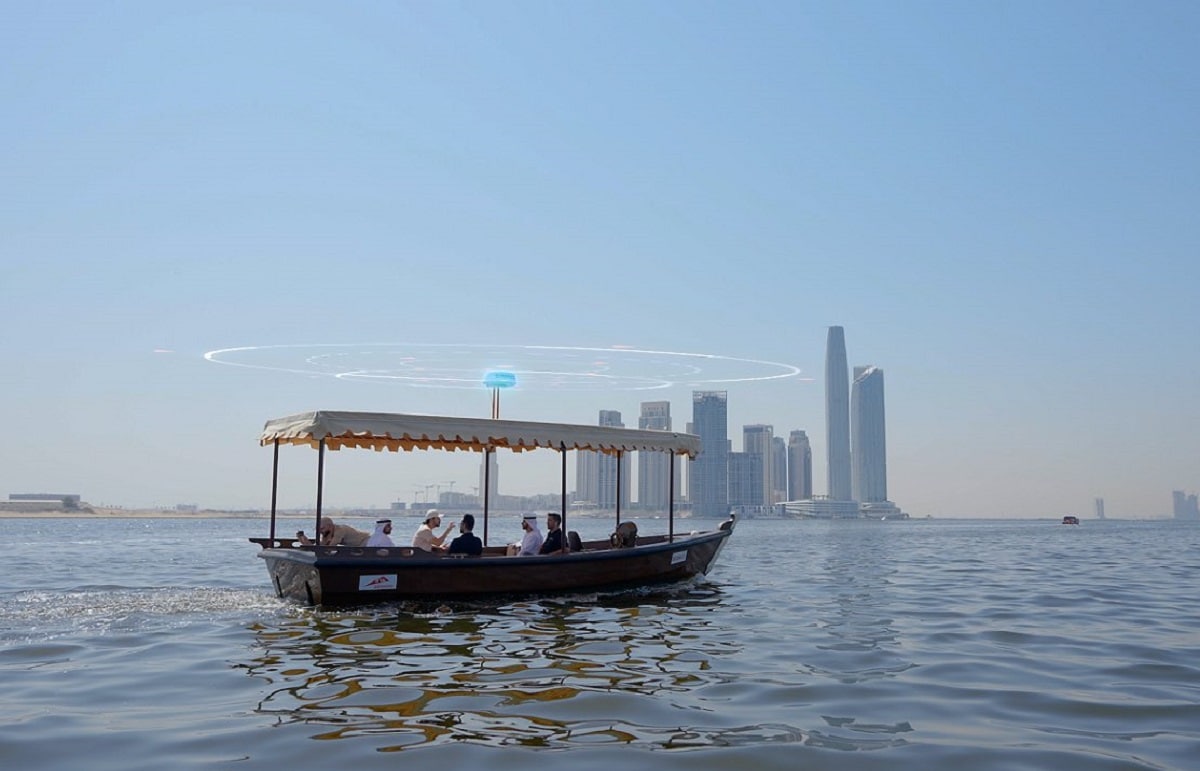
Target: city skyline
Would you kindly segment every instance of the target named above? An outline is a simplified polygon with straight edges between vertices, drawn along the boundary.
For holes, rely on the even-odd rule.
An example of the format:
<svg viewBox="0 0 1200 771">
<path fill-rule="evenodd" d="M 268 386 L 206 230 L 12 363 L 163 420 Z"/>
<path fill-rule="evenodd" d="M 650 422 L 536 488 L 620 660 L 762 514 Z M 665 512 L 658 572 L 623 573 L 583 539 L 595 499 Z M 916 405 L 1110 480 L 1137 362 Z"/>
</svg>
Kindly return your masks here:
<svg viewBox="0 0 1200 771">
<path fill-rule="evenodd" d="M 266 420 L 318 408 L 488 417 L 490 392 L 466 389 L 506 356 L 484 357 L 480 347 L 527 346 L 532 383 L 503 392 L 503 418 L 594 424 L 599 409 L 620 410 L 630 426 L 643 401 L 670 401 L 676 427 L 690 419 L 691 390 L 726 391 L 730 437 L 753 423 L 808 432 L 817 495 L 828 491 L 823 369 L 829 324 L 851 331 L 851 365 L 877 365 L 887 372 L 887 495 L 913 517 L 1087 517 L 1100 497 L 1109 518 L 1171 516 L 1173 490 L 1200 490 L 1199 260 L 1200 155 L 1195 150 L 1198 5 L 1078 5 L 860 4 L 373 4 L 346 9 L 302 0 L 288 4 L 13 3 L 0 30 L 6 65 L 0 127 L 0 301 L 9 318 L 0 391 L 9 439 L 0 451 L 0 491 L 80 493 L 93 504 L 244 509 L 270 505 L 270 453 L 256 442 Z M 354 508 L 481 486 L 479 458 L 331 453 L 327 504 Z M 553 490 L 558 458 L 498 454 L 500 488 L 515 493 Z M 312 506 L 311 458 L 283 452 L 280 505 Z M 615 371 L 616 351 L 686 352 L 665 375 L 645 357 Z M 260 356 L 265 368 L 215 363 L 212 351 Z M 764 380 L 754 362 L 781 362 L 802 372 Z M 436 369 L 457 387 L 421 383 L 422 368 Z"/>
<path fill-rule="evenodd" d="M 568 487 L 578 500 L 582 490 L 600 489 L 611 486 L 615 476 L 616 458 L 590 453 L 579 453 L 572 468 L 572 484 Z M 498 500 L 499 496 L 506 496 L 535 498 L 548 496 L 557 500 L 558 493 L 546 486 L 544 490 L 535 483 L 532 487 L 524 486 L 518 491 L 510 491 L 503 488 L 503 476 L 500 472 L 500 465 L 504 459 L 516 460 L 518 456 L 496 453 L 491 456 L 492 465 L 490 474 L 491 494 L 493 500 Z M 705 418 L 714 421 L 714 425 L 719 424 L 721 410 L 726 416 L 724 447 L 726 448 L 725 463 L 729 467 L 731 455 L 747 453 L 745 440 L 740 451 L 734 452 L 727 434 L 731 426 L 728 422 L 729 398 L 728 392 L 694 392 L 691 397 L 695 406 L 697 395 L 705 402 L 719 404 L 719 409 Z M 1165 504 L 1162 512 L 1136 517 L 1191 519 L 1189 506 L 1194 506 L 1197 494 L 1171 490 L 1174 502 L 1173 514 Z M 622 459 L 623 469 L 623 507 L 627 507 L 633 502 L 643 503 L 640 497 L 635 498 L 630 495 L 631 488 L 637 481 L 637 489 L 642 489 L 640 468 L 638 477 L 632 477 L 630 473 L 631 458 L 626 454 Z M 639 427 L 654 428 L 658 430 L 669 430 L 670 401 L 640 402 L 642 407 L 648 404 L 655 406 L 654 417 L 646 420 L 649 425 Z M 420 485 L 415 488 L 413 496 L 403 502 L 409 505 L 433 506 L 438 504 L 437 500 L 430 501 L 428 489 L 446 487 L 452 495 L 454 480 L 446 480 L 440 483 L 423 485 L 426 489 L 424 496 L 420 495 Z M 367 510 L 384 509 L 404 497 L 400 496 L 392 500 L 360 501 L 345 508 Z M 622 426 L 621 410 L 599 409 L 600 418 L 594 424 Z M 851 381 L 852 386 L 861 374 L 876 373 L 881 379 L 882 369 L 871 365 L 854 366 L 855 378 Z M 480 484 L 473 489 L 477 492 L 482 487 L 484 478 L 482 456 L 471 456 Z M 193 503 L 171 503 L 163 502 L 151 505 L 166 510 L 182 507 L 189 509 L 198 507 Z M 810 495 L 814 494 L 812 488 L 811 448 L 806 442 L 801 446 L 807 449 L 807 455 Z M 600 508 L 613 508 L 612 491 L 601 495 Z M 756 423 L 741 425 L 744 436 L 747 429 L 759 430 L 773 426 Z M 686 471 L 676 476 L 676 484 L 678 488 L 681 479 L 690 479 L 690 463 L 685 463 Z M 789 429 L 789 436 L 802 435 L 807 441 L 807 429 Z M 28 496 L 28 491 L 13 489 L 6 494 L 16 497 Z M 228 509 L 242 510 L 247 507 L 201 506 L 199 508 Z M 725 489 L 730 490 L 733 473 L 725 474 Z M 653 454 L 639 453 L 639 466 L 643 458 L 652 458 Z M 69 495 L 78 499 L 79 492 L 56 493 L 56 495 Z M 687 496 L 677 494 L 676 501 L 683 502 L 688 500 Z M 606 464 L 606 471 L 601 474 L 599 467 L 602 462 Z M 688 430 L 695 433 L 695 427 L 689 422 Z M 460 493 L 459 500 L 467 500 L 465 493 Z M 109 505 L 125 507 L 121 502 L 115 502 Z M 297 508 L 308 508 L 308 504 L 300 503 Z M 759 465 L 754 467 L 758 474 L 763 468 Z M 93 503 L 85 495 L 83 503 Z M 790 489 L 792 478 L 789 471 L 788 484 Z M 139 508 L 144 506 L 132 505 L 127 508 Z M 886 481 L 883 494 L 886 501 Z M 798 500 L 789 495 L 787 500 Z M 856 493 L 855 501 L 860 501 Z M 583 499 L 588 499 L 585 492 Z M 601 483 L 601 475 L 605 481 Z M 651 501 L 650 505 L 658 505 Z"/>
</svg>

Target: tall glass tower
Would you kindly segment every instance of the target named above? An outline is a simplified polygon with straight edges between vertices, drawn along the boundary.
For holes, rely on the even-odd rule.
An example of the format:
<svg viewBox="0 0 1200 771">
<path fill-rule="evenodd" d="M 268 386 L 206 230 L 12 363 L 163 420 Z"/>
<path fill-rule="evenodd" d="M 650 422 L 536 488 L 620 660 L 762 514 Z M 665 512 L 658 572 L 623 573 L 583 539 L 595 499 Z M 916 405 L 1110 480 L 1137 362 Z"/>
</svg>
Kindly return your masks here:
<svg viewBox="0 0 1200 771">
<path fill-rule="evenodd" d="M 701 453 L 691 461 L 689 479 L 690 495 L 693 517 L 724 520 L 729 510 L 729 449 L 727 407 L 727 391 L 694 391 L 693 396 L 693 416 L 691 430 L 701 438 Z"/>
<path fill-rule="evenodd" d="M 788 479 L 787 500 L 801 500 L 813 498 L 812 471 L 812 458 L 810 442 L 805 431 L 801 430 L 792 430 L 789 436 L 788 445 Z"/>
<path fill-rule="evenodd" d="M 671 496 L 679 501 L 681 475 L 678 455 L 674 457 L 675 469 L 672 488 L 671 463 L 673 459 L 669 453 L 638 451 L 638 501 L 641 508 L 646 510 L 667 511 Z M 639 429 L 668 431 L 672 429 L 669 401 L 641 402 L 641 411 L 638 425 Z"/>
<path fill-rule="evenodd" d="M 743 425 L 743 452 L 760 456 L 759 485 L 761 492 L 755 497 L 759 505 L 768 506 L 773 502 L 772 494 L 774 489 L 772 456 L 773 450 L 773 426 L 764 424 Z"/>
<path fill-rule="evenodd" d="M 844 335 L 842 326 L 831 326 L 828 331 L 825 367 L 826 436 L 828 457 L 827 472 L 828 496 L 836 500 L 851 500 L 851 460 L 848 369 Z"/>
<path fill-rule="evenodd" d="M 594 451 L 583 450 L 576 453 L 576 500 L 589 503 L 601 509 L 615 509 L 619 494 L 622 509 L 628 508 L 630 484 L 630 461 L 628 453 L 622 453 L 620 460 L 620 490 L 617 489 L 618 471 L 618 458 Z M 603 426 L 623 427 L 620 411 L 600 410 L 598 425 Z"/>
<path fill-rule="evenodd" d="M 788 451 L 786 441 L 780 436 L 773 436 L 772 441 L 771 463 L 772 491 L 772 496 L 769 502 L 774 503 L 788 500 L 787 493 L 788 465 Z"/>
<path fill-rule="evenodd" d="M 887 502 L 886 445 L 884 397 L 884 371 L 874 366 L 854 367 L 854 377 L 851 394 L 852 453 L 852 491 L 854 500 L 864 503 Z"/>
</svg>

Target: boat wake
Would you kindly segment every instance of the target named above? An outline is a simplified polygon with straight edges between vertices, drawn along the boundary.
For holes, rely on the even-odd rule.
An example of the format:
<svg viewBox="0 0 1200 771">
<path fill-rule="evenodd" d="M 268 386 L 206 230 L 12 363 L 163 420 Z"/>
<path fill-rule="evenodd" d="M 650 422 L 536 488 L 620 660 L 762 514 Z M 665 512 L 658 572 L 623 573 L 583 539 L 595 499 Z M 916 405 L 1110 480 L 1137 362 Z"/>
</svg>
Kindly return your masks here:
<svg viewBox="0 0 1200 771">
<path fill-rule="evenodd" d="M 64 591 L 35 590 L 20 592 L 5 598 L 0 605 L 0 643 L 52 640 L 63 636 L 74 637 L 82 632 L 95 635 L 140 633 L 180 627 L 202 619 L 229 616 L 245 619 L 248 614 L 276 615 L 292 606 L 264 591 L 247 589 L 178 587 L 136 589 L 97 586 Z"/>
</svg>

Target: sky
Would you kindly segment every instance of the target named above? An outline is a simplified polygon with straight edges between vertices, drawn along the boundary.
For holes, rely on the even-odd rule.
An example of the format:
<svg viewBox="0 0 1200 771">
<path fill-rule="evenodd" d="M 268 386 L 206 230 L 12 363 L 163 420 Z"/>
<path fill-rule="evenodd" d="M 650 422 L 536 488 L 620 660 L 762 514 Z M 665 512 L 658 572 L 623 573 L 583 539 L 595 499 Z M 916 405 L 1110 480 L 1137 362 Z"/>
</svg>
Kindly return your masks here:
<svg viewBox="0 0 1200 771">
<path fill-rule="evenodd" d="M 915 517 L 1088 516 L 1100 496 L 1110 517 L 1169 516 L 1172 490 L 1200 491 L 1200 78 L 1200 5 L 1188 2 L 244 2 L 9 2 L 0 31 L 0 302 L 4 310 L 0 492 L 72 492 L 97 505 L 267 508 L 272 454 L 256 442 L 265 420 L 316 408 L 488 416 L 490 393 L 331 377 L 300 356 L 289 370 L 225 366 L 204 357 L 211 350 L 283 346 L 374 355 L 392 345 L 536 346 L 696 353 L 797 367 L 796 377 L 726 384 L 734 450 L 745 424 L 770 423 L 778 436 L 802 428 L 813 442 L 816 492 L 825 493 L 824 350 L 828 326 L 844 326 L 850 366 L 872 364 L 885 371 L 889 498 Z M 372 455 L 328 465 L 326 505 L 384 507 L 431 484 L 476 486 L 476 459 Z M 655 391 L 518 388 L 502 395 L 502 418 L 595 423 L 599 409 L 616 409 L 634 426 L 641 400 L 670 399 L 677 430 L 691 418 L 690 388 L 682 382 Z M 287 451 L 280 505 L 312 506 L 315 452 Z M 503 493 L 556 491 L 556 457 L 514 470 L 501 457 Z"/>
</svg>

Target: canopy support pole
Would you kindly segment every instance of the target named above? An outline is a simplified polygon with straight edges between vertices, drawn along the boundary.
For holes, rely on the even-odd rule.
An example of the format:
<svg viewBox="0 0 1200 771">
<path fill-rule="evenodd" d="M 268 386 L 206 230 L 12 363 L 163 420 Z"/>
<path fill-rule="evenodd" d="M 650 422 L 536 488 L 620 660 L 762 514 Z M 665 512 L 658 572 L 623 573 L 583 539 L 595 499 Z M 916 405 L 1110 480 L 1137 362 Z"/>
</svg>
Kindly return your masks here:
<svg viewBox="0 0 1200 771">
<path fill-rule="evenodd" d="M 320 524 L 322 513 L 323 483 L 325 448 L 325 440 L 323 437 L 319 443 L 316 503 L 316 531 L 319 542 Z"/>
<path fill-rule="evenodd" d="M 566 544 L 565 538 L 567 525 L 567 510 L 568 506 L 567 495 L 567 449 L 564 443 L 560 443 L 561 469 L 561 491 L 560 528 L 564 539 L 563 543 Z"/>
<path fill-rule="evenodd" d="M 616 472 L 615 476 L 616 480 L 615 505 L 616 511 L 616 520 L 618 527 L 621 522 L 621 501 L 622 497 L 621 493 L 622 487 L 621 488 L 622 480 L 621 476 L 622 460 L 622 450 L 616 451 Z"/>
<path fill-rule="evenodd" d="M 270 531 L 269 535 L 273 546 L 276 533 L 277 499 L 279 456 L 279 441 L 277 437 L 274 442 L 272 483 L 271 492 L 271 510 Z"/>
<path fill-rule="evenodd" d="M 483 544 L 486 548 L 488 541 L 488 530 L 489 500 L 488 495 L 490 488 L 490 477 L 491 455 L 493 450 L 490 446 L 484 449 L 484 468 L 483 479 L 484 483 L 483 496 Z M 494 399 L 499 398 L 494 396 Z"/>
<path fill-rule="evenodd" d="M 674 537 L 674 530 L 673 526 L 674 516 L 674 497 L 675 477 L 676 455 L 674 450 L 671 450 L 669 458 L 668 493 L 669 533 L 669 541 L 673 543 Z"/>
</svg>

